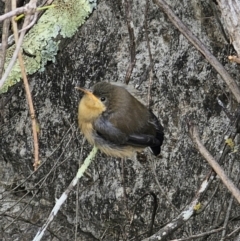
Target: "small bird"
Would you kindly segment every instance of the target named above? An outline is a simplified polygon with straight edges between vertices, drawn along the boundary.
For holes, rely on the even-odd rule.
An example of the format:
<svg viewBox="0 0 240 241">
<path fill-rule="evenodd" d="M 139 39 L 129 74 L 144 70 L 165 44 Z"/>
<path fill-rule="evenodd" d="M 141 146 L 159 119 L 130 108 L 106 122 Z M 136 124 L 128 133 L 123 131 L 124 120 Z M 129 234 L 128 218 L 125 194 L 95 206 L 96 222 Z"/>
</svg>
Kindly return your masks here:
<svg viewBox="0 0 240 241">
<path fill-rule="evenodd" d="M 91 91 L 77 87 L 76 88 L 84 92 L 84 95 L 80 101 L 78 109 L 78 123 L 82 132 L 90 144 L 94 145 L 100 149 L 101 151 L 109 156 L 116 157 L 133 157 L 136 151 L 142 151 L 145 147 L 150 147 L 154 155 L 160 155 L 161 147 L 164 137 L 163 128 L 156 116 L 134 97 L 123 87 L 105 82 L 99 82 L 93 86 L 93 90 Z"/>
</svg>

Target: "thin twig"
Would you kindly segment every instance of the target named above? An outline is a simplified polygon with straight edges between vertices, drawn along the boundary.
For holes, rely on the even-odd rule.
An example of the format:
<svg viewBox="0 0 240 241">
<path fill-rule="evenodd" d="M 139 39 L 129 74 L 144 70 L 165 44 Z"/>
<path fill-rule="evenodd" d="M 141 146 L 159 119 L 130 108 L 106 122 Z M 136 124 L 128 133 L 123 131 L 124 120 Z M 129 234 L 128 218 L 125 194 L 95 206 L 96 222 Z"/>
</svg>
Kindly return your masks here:
<svg viewBox="0 0 240 241">
<path fill-rule="evenodd" d="M 5 19 L 4 24 L 3 22 L 2 35 L 2 42 L 0 50 L 0 77 L 1 79 L 4 67 L 6 56 L 7 49 L 8 45 L 8 35 L 9 31 L 10 19 Z M 8 11 L 12 8 L 11 7 L 10 1 L 6 1 L 5 4 L 5 13 L 10 12 Z"/>
<path fill-rule="evenodd" d="M 163 241 L 167 239 L 167 237 L 184 224 L 192 217 L 195 212 L 196 207 L 202 197 L 209 186 L 211 182 L 211 171 L 205 178 L 200 187 L 196 193 L 190 204 L 186 206 L 182 212 L 173 220 L 166 225 L 153 235 L 150 237 L 146 238 L 141 241 L 152 241 L 159 240 Z"/>
<path fill-rule="evenodd" d="M 147 20 L 149 4 L 149 0 L 146 0 L 145 12 L 144 17 L 145 34 L 145 37 L 147 42 L 147 46 L 149 55 L 150 65 L 149 81 L 148 84 L 148 107 L 150 106 L 151 102 L 151 90 L 152 84 L 153 68 L 153 60 L 151 50 L 150 43 L 148 35 L 148 25 Z"/>
<path fill-rule="evenodd" d="M 189 130 L 190 135 L 196 147 L 200 153 L 207 161 L 213 169 L 217 174 L 224 184 L 232 194 L 237 200 L 240 204 L 240 192 L 239 190 L 225 173 L 221 167 L 212 156 L 205 147 L 202 143 L 200 139 L 197 127 L 195 125 L 191 124 Z"/>
<path fill-rule="evenodd" d="M 18 43 L 16 43 L 16 48 L 11 59 L 7 68 L 5 71 L 5 72 L 0 81 L 0 88 L 2 87 L 12 69 L 14 65 L 21 47 L 25 33 L 27 29 L 26 28 L 30 22 L 30 21 L 32 14 L 34 14 L 36 10 L 36 6 L 37 0 L 32 0 L 25 6 L 28 11 L 27 10 L 25 21 L 24 19 L 23 29 L 24 29 L 20 36 L 18 40 Z"/>
<path fill-rule="evenodd" d="M 222 231 L 224 228 L 222 227 L 217 229 L 216 229 L 203 233 L 197 235 L 193 235 L 189 237 L 185 238 L 175 239 L 170 241 L 185 241 L 195 239 L 206 236 L 207 235 L 208 235 L 218 232 Z"/>
<path fill-rule="evenodd" d="M 196 49 L 202 53 L 209 62 L 221 76 L 226 83 L 236 99 L 239 104 L 240 102 L 240 91 L 238 86 L 235 81 L 224 68 L 223 66 L 217 59 L 206 47 L 185 25 L 184 24 L 175 14 L 164 0 L 153 0 L 153 1 L 159 8 L 163 10 L 170 20 L 177 28 L 193 45 Z"/>
<path fill-rule="evenodd" d="M 43 226 L 41 227 L 33 240 L 34 241 L 40 241 L 44 234 L 47 228 L 51 222 L 57 214 L 59 210 L 62 205 L 66 200 L 69 194 L 73 189 L 76 185 L 78 181 L 83 175 L 86 170 L 91 163 L 92 159 L 95 157 L 98 150 L 95 146 L 94 146 L 92 150 L 89 154 L 87 158 L 85 159 L 83 164 L 82 165 L 78 170 L 77 174 L 76 175 L 70 184 L 67 188 L 62 194 L 60 198 L 56 201 L 56 203 L 49 216 L 47 220 Z"/>
<path fill-rule="evenodd" d="M 148 196 L 152 196 L 153 198 L 153 208 L 152 212 L 151 219 L 149 226 L 148 236 L 151 236 L 153 232 L 153 228 L 156 214 L 158 206 L 158 204 L 157 195 L 153 192 L 149 192 L 147 193 L 146 193 L 137 200 L 131 208 L 131 209 L 134 208 L 134 210 L 132 214 L 133 215 L 135 215 L 135 210 L 138 203 L 146 197 Z"/>
<path fill-rule="evenodd" d="M 136 45 L 135 41 L 134 26 L 132 20 L 132 15 L 131 13 L 129 0 L 125 0 L 125 8 L 127 24 L 128 28 L 130 43 L 130 63 L 127 70 L 125 78 L 125 83 L 127 84 L 129 83 L 133 68 L 134 68 L 136 60 Z"/>
<path fill-rule="evenodd" d="M 152 165 L 151 166 L 151 170 L 152 168 L 153 175 L 157 184 L 158 188 L 160 192 L 165 198 L 169 204 L 172 209 L 178 214 L 181 212 L 178 209 L 171 201 L 164 190 L 161 186 L 158 179 L 156 172 L 156 168 L 157 167 L 153 166 L 153 160 L 150 160 Z"/>
<path fill-rule="evenodd" d="M 76 205 L 75 220 L 75 239 L 73 240 L 77 241 L 78 227 L 79 208 L 79 180 L 77 183 L 76 201 Z M 81 147 L 79 161 L 79 168 L 81 167 L 83 154 L 83 147 L 86 140 L 85 136 L 83 139 L 83 141 Z"/>
<path fill-rule="evenodd" d="M 27 99 L 29 106 L 29 110 L 32 122 L 33 141 L 34 145 L 34 162 L 33 166 L 35 171 L 37 169 L 40 163 L 39 160 L 39 150 L 37 129 L 37 123 L 35 115 L 35 112 L 32 100 L 31 93 L 27 78 L 25 69 L 24 62 L 21 51 L 19 51 L 18 54 L 19 63 L 23 80 L 26 93 Z M 24 36 L 27 29 L 26 28 L 31 20 L 31 15 L 27 14 L 27 15 L 24 21 L 23 28 L 24 29 L 21 33 L 20 38 Z M 15 18 L 12 18 L 12 22 L 14 33 L 15 41 L 18 46 L 18 32 L 17 25 L 14 19 Z M 13 5 L 17 3 L 13 0 L 12 1 L 12 8 L 17 7 Z"/>
<path fill-rule="evenodd" d="M 7 19 L 23 13 L 27 12 L 28 7 L 27 5 L 19 8 L 17 8 L 15 9 L 10 12 L 6 13 L 5 14 L 0 16 L 0 22 Z"/>
<path fill-rule="evenodd" d="M 122 168 L 121 175 L 122 183 L 123 191 L 124 203 L 126 211 L 126 213 L 129 217 L 128 201 L 126 189 L 125 180 L 125 158 L 122 158 L 121 161 L 121 170 Z"/>
<path fill-rule="evenodd" d="M 226 236 L 226 230 L 230 215 L 230 214 L 232 207 L 233 200 L 233 196 L 231 196 L 231 199 L 230 199 L 226 215 L 225 214 L 224 226 L 223 224 L 224 230 L 222 232 L 222 236 L 220 241 L 221 241 L 225 240 Z M 237 182 L 236 182 L 238 185 L 240 178 L 240 173 L 239 171 L 237 177 Z"/>
</svg>

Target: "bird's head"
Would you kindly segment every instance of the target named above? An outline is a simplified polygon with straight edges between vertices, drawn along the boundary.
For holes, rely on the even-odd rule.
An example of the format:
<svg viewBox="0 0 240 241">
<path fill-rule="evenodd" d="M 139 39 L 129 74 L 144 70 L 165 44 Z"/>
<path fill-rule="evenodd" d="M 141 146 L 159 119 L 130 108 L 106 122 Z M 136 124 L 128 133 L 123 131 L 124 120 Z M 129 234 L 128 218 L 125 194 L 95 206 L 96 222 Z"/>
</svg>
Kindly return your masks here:
<svg viewBox="0 0 240 241">
<path fill-rule="evenodd" d="M 97 118 L 106 110 L 106 105 L 105 107 L 104 101 L 101 100 L 101 96 L 100 98 L 92 93 L 91 91 L 78 87 L 74 87 L 77 89 L 83 92 L 84 94 L 79 104 L 79 117 L 82 121 L 86 121 L 86 122 L 95 120 Z"/>
</svg>

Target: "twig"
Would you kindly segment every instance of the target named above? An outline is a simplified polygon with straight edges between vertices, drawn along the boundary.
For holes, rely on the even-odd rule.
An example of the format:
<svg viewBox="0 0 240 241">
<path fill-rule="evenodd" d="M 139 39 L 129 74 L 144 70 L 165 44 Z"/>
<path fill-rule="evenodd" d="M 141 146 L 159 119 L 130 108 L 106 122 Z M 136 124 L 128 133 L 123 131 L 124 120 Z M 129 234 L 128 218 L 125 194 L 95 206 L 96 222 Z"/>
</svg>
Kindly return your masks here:
<svg viewBox="0 0 240 241">
<path fill-rule="evenodd" d="M 77 237 L 78 231 L 77 233 L 78 227 L 78 221 L 79 213 L 78 215 L 79 209 L 79 180 L 77 183 L 76 201 L 76 205 L 75 220 L 75 237 L 74 237 L 75 239 L 73 240 L 77 241 Z M 83 147 L 86 140 L 85 136 L 83 139 L 83 141 L 81 147 L 79 161 L 79 168 L 80 168 L 83 155 Z"/>
<path fill-rule="evenodd" d="M 0 50 L 0 77 L 1 79 L 4 67 L 6 56 L 6 52 L 8 45 L 8 35 L 9 31 L 10 19 L 5 19 L 4 24 L 3 22 L 2 35 L 2 44 Z M 8 12 L 9 12 L 11 6 L 10 5 L 10 1 L 6 1 L 5 4 L 5 13 Z"/>
<path fill-rule="evenodd" d="M 152 241 L 159 240 L 164 241 L 171 234 L 180 227 L 188 220 L 190 219 L 195 212 L 196 207 L 199 202 L 199 201 L 207 189 L 209 185 L 211 182 L 211 171 L 205 178 L 195 196 L 192 200 L 190 204 L 186 206 L 184 210 L 178 215 L 176 219 L 173 220 L 166 225 L 153 235 L 141 241 Z"/>
<path fill-rule="evenodd" d="M 225 237 L 225 239 L 233 238 L 232 237 L 233 235 L 239 232 L 240 232 L 240 227 L 239 227 Z"/>
<path fill-rule="evenodd" d="M 44 7 L 41 7 L 37 8 L 36 6 L 37 0 L 31 0 L 29 3 L 22 7 L 17 8 L 0 16 L 0 22 L 12 17 L 17 16 L 15 15 L 26 14 L 30 14 L 28 13 L 34 14 L 34 12 L 44 10 L 47 8 L 52 7 L 56 6 L 55 5 Z M 52 0 L 48 1 L 45 1 L 46 2 L 42 4 L 42 6 L 47 2 L 50 4 L 52 3 Z"/>
<path fill-rule="evenodd" d="M 145 34 L 145 37 L 147 42 L 147 46 L 149 55 L 150 65 L 149 81 L 148 84 L 148 107 L 150 106 L 151 102 L 151 90 L 152 84 L 153 68 L 153 60 L 151 50 L 148 34 L 148 25 L 147 20 L 149 4 L 149 0 L 146 0 L 146 3 L 144 17 Z"/>
<path fill-rule="evenodd" d="M 136 45 L 135 41 L 134 26 L 132 21 L 132 17 L 130 7 L 129 0 L 125 0 L 125 7 L 126 17 L 128 29 L 130 41 L 130 63 L 127 70 L 125 78 L 125 83 L 127 84 L 129 83 L 133 68 L 134 68 L 136 60 Z"/>
<path fill-rule="evenodd" d="M 123 189 L 123 193 L 124 203 L 126 211 L 126 213 L 129 217 L 128 201 L 126 189 L 125 180 L 125 158 L 122 158 L 121 161 L 121 169 L 122 169 L 121 173 L 122 185 Z"/>
<path fill-rule="evenodd" d="M 222 227 L 217 229 L 216 229 L 203 233 L 197 235 L 193 235 L 189 237 L 185 238 L 175 239 L 170 241 L 184 241 L 188 240 L 195 239 L 206 236 L 207 235 L 222 231 L 224 228 Z"/>
<path fill-rule="evenodd" d="M 151 160 L 151 165 L 152 163 L 151 167 L 153 174 L 159 190 L 160 192 L 165 198 L 173 210 L 178 214 L 181 212 L 178 209 L 171 201 L 164 190 L 161 186 L 158 179 L 156 172 L 156 168 L 153 165 L 153 160 Z"/>
<path fill-rule="evenodd" d="M 24 21 L 23 27 L 24 31 L 23 32 L 22 31 L 20 36 L 17 45 L 16 43 L 16 48 L 11 59 L 7 68 L 5 71 L 5 72 L 0 81 L 0 89 L 6 80 L 14 65 L 21 47 L 23 41 L 24 35 L 27 29 L 26 28 L 30 21 L 31 21 L 30 19 L 33 13 L 34 14 L 36 10 L 36 4 L 37 0 L 31 0 L 26 6 L 28 10 L 26 17 Z"/>
<path fill-rule="evenodd" d="M 223 226 L 224 228 L 222 232 L 222 236 L 220 241 L 223 241 L 225 238 L 227 225 L 229 220 L 231 210 L 233 201 L 233 196 L 231 196 L 231 199 L 230 199 L 227 211 L 224 222 L 224 226 Z"/>
<path fill-rule="evenodd" d="M 151 221 L 149 225 L 148 237 L 149 236 L 151 236 L 153 231 L 154 222 L 155 218 L 158 205 L 157 196 L 154 192 L 149 192 L 147 193 L 146 193 L 138 199 L 135 203 L 131 208 L 136 207 L 137 204 L 147 196 L 152 196 L 153 198 L 153 208 L 151 217 Z M 135 208 L 134 210 L 132 215 L 134 215 L 135 211 Z"/>
<path fill-rule="evenodd" d="M 229 219 L 232 206 L 233 200 L 233 196 L 231 196 L 231 199 L 230 199 L 226 215 L 225 214 L 224 226 L 223 224 L 224 229 L 222 233 L 222 236 L 220 241 L 223 241 L 226 237 L 226 230 Z M 236 182 L 238 185 L 240 178 L 240 173 L 239 171 L 237 177 L 237 182 Z"/>
<path fill-rule="evenodd" d="M 200 153 L 208 162 L 213 169 L 228 189 L 237 200 L 240 204 L 240 192 L 239 190 L 229 178 L 225 173 L 221 167 L 212 156 L 205 147 L 202 143 L 200 139 L 197 127 L 195 125 L 191 124 L 189 130 L 190 135 L 196 147 Z"/>
<path fill-rule="evenodd" d="M 78 181 L 83 175 L 86 170 L 91 163 L 91 162 L 96 155 L 98 149 L 94 146 L 92 150 L 84 161 L 84 162 L 80 168 L 79 168 L 77 173 L 76 175 L 70 184 L 61 196 L 57 201 L 48 218 L 44 225 L 40 228 L 38 232 L 34 238 L 33 241 L 40 241 L 44 234 L 48 226 L 57 214 L 59 210 L 62 205 L 66 200 L 69 194 L 78 182 Z"/>
<path fill-rule="evenodd" d="M 218 13 L 216 9 L 216 3 L 215 5 L 214 1 L 209 1 L 210 6 L 212 9 L 216 22 L 220 30 L 220 33 L 221 31 L 223 37 L 228 44 L 230 43 L 230 42 L 229 38 L 228 38 L 226 33 L 224 29 L 222 24 L 218 15 Z"/>
<path fill-rule="evenodd" d="M 20 14 L 27 12 L 28 8 L 28 7 L 26 4 L 25 6 L 18 8 L 15 9 L 10 12 L 6 13 L 5 14 L 0 16 L 0 22 L 4 20 Z"/>
<path fill-rule="evenodd" d="M 240 91 L 238 86 L 235 81 L 224 68 L 223 66 L 217 59 L 196 36 L 191 32 L 175 14 L 164 0 L 153 0 L 153 1 L 157 6 L 163 10 L 170 20 L 185 37 L 192 43 L 194 47 L 202 53 L 209 62 L 221 76 L 228 86 L 231 91 L 235 97 L 238 103 L 240 103 Z"/>
<path fill-rule="evenodd" d="M 17 32 L 20 33 L 29 29 L 34 25 L 37 19 L 37 17 L 38 13 L 36 11 L 32 20 L 27 26 L 23 28 L 19 31 Z"/>
<path fill-rule="evenodd" d="M 34 162 L 33 166 L 35 171 L 37 169 L 40 163 L 39 160 L 39 149 L 38 140 L 37 127 L 37 123 L 35 115 L 35 112 L 32 100 L 31 93 L 27 78 L 23 59 L 21 51 L 19 51 L 18 54 L 19 63 L 23 80 L 26 93 L 27 99 L 29 106 L 29 110 L 32 122 L 33 141 L 34 143 Z M 23 26 L 23 31 L 22 31 L 20 36 L 23 40 L 23 36 L 24 36 L 30 21 L 31 21 L 31 15 L 27 14 Z M 14 36 L 16 44 L 18 44 L 18 32 L 17 25 L 13 17 L 12 19 L 12 23 L 14 31 Z M 15 0 L 12 0 L 12 8 L 14 9 L 16 2 Z"/>
</svg>

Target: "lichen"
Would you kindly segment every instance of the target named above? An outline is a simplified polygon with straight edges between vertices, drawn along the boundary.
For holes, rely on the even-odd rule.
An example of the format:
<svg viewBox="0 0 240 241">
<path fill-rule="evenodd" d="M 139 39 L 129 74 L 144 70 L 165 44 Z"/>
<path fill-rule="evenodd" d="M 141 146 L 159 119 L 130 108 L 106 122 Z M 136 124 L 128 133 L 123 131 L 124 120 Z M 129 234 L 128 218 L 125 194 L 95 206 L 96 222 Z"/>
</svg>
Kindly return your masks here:
<svg viewBox="0 0 240 241">
<path fill-rule="evenodd" d="M 96 6 L 96 0 L 56 0 L 52 3 L 56 6 L 47 10 L 43 15 L 35 26 L 26 34 L 22 47 L 22 51 L 24 59 L 24 62 L 27 74 L 32 74 L 38 71 L 44 71 L 44 67 L 48 61 L 55 61 L 55 57 L 57 53 L 60 41 L 55 40 L 57 36 L 62 36 L 62 38 L 70 37 L 74 35 L 78 28 L 80 26 L 84 23 L 86 19 Z M 19 64 L 17 62 L 13 68 L 6 81 L 0 90 L 0 94 L 7 91 L 9 87 L 17 83 L 21 78 L 21 72 Z M 15 44 L 8 49 L 6 58 L 5 69 L 8 65 L 15 48 Z"/>
</svg>

